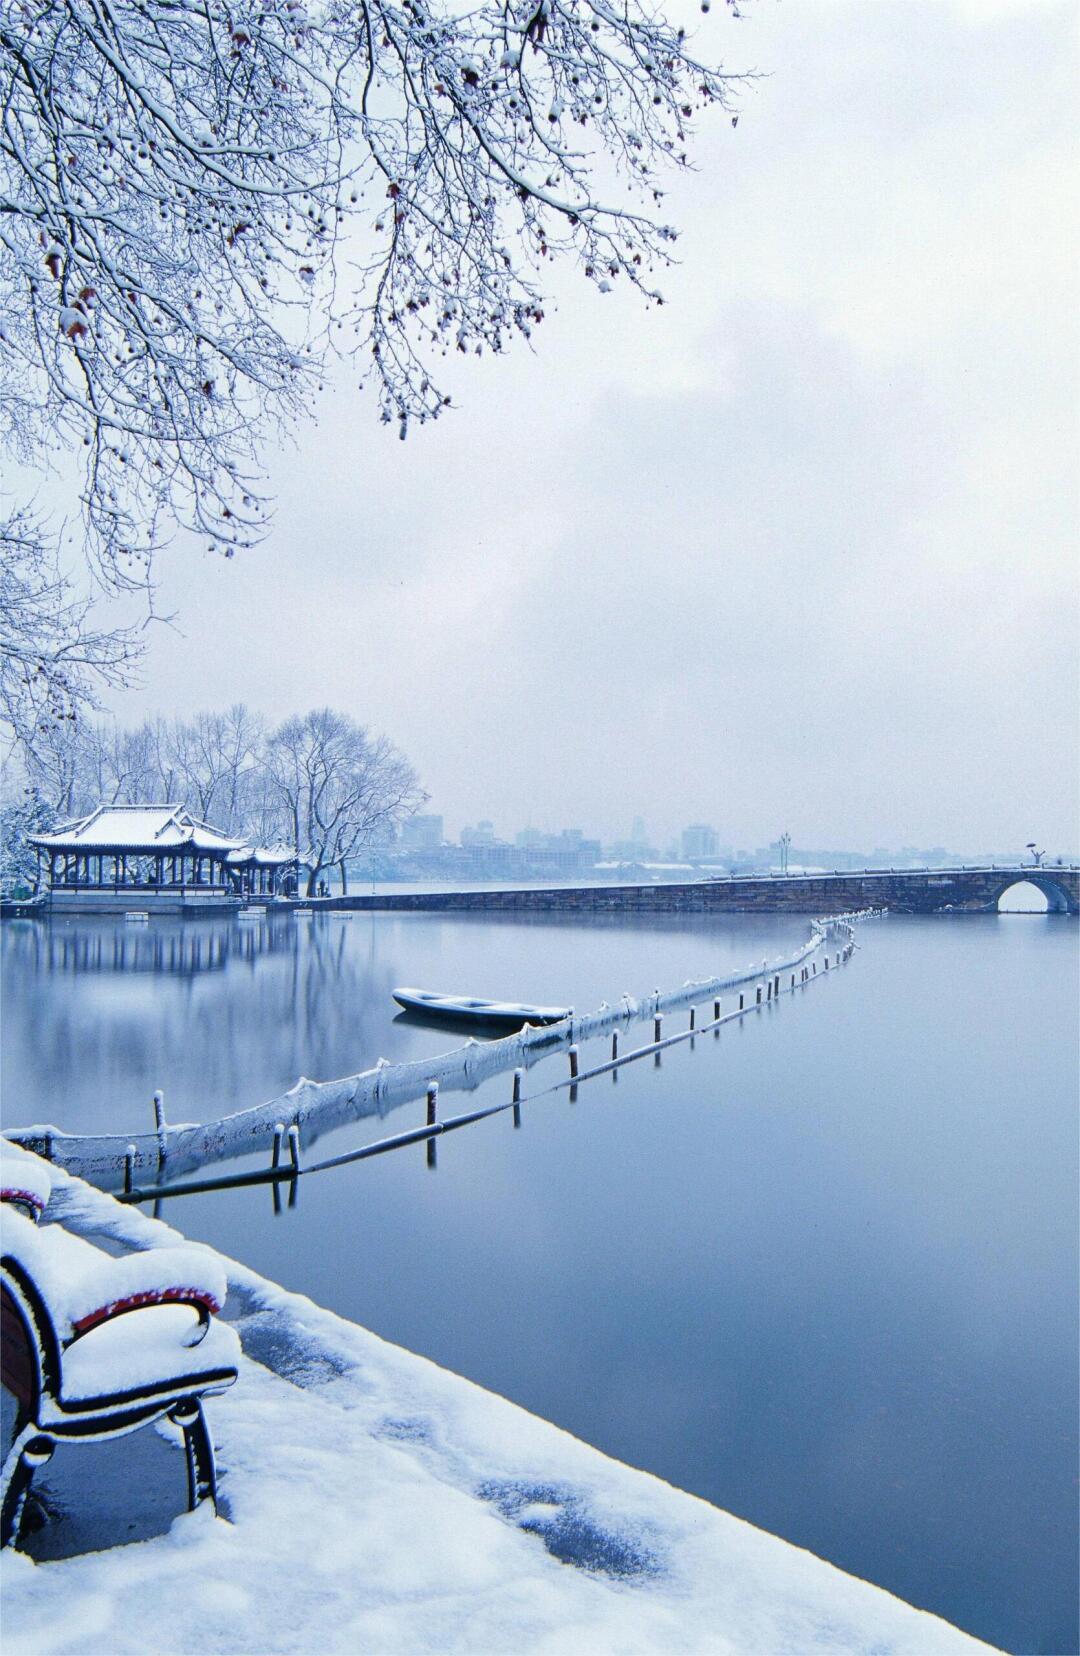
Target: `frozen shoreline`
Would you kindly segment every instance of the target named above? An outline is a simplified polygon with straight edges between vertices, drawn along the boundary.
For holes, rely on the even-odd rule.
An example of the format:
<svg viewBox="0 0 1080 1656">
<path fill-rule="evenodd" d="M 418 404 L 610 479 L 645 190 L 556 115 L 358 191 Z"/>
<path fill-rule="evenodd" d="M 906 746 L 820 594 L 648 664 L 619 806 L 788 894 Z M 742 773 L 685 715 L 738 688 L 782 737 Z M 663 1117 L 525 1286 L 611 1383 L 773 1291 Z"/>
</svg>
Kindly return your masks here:
<svg viewBox="0 0 1080 1656">
<path fill-rule="evenodd" d="M 238 1385 L 209 1407 L 231 1523 L 204 1511 L 179 1517 L 166 1535 L 107 1551 L 39 1565 L 8 1551 L 2 1561 L 5 1649 L 13 1652 L 195 1652 L 419 1651 L 595 1653 L 612 1652 L 901 1652 L 929 1656 L 989 1648 L 955 1628 L 688 1494 L 609 1458 L 547 1422 L 214 1254 L 228 1272 L 230 1317 L 246 1350 Z M 54 1169 L 51 1214 L 90 1239 L 140 1249 L 176 1244 L 173 1229 Z"/>
</svg>

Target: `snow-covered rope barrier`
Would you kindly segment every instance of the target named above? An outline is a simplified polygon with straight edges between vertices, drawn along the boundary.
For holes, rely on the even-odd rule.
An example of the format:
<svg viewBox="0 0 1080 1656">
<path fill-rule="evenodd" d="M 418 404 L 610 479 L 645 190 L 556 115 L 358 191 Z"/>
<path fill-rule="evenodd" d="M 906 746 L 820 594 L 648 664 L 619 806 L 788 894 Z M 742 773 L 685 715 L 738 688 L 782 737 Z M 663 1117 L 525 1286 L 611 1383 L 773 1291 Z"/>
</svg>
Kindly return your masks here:
<svg viewBox="0 0 1080 1656">
<path fill-rule="evenodd" d="M 639 997 L 624 995 L 619 1002 L 542 1027 L 529 1026 L 500 1040 L 481 1042 L 471 1038 L 458 1048 L 431 1058 L 391 1065 L 383 1058 L 372 1068 L 338 1080 L 317 1082 L 301 1077 L 286 1094 L 209 1123 L 163 1125 L 150 1134 L 71 1135 L 51 1125 L 5 1129 L 5 1136 L 81 1177 L 132 1178 L 139 1172 L 167 1169 L 170 1177 L 268 1148 L 277 1130 L 285 1127 L 293 1141 L 307 1148 L 328 1132 L 362 1118 L 386 1115 L 391 1108 L 424 1097 L 431 1085 L 471 1090 L 498 1073 L 529 1067 L 550 1054 L 636 1022 L 694 1006 L 743 985 L 765 986 L 782 973 L 795 971 L 832 940 L 842 939 L 844 959 L 854 950 L 854 922 L 877 911 L 864 910 L 813 922 L 808 940 L 792 954 L 720 976 L 690 981 L 675 990 Z"/>
</svg>

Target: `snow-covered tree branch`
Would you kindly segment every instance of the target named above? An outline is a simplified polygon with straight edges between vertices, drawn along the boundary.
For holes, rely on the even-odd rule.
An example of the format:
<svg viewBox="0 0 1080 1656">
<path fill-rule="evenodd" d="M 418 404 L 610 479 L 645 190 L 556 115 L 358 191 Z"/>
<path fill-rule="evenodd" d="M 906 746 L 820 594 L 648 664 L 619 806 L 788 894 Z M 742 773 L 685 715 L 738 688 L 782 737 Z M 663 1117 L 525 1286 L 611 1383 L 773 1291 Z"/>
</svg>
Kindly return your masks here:
<svg viewBox="0 0 1080 1656">
<path fill-rule="evenodd" d="M 668 259 L 673 232 L 662 217 L 661 169 L 687 164 L 691 122 L 703 105 L 727 105 L 732 80 L 693 58 L 684 34 L 636 0 L 484 0 L 470 8 L 436 0 L 11 0 L 0 20 L 0 338 L 5 366 L 0 423 L 8 450 L 34 463 L 54 444 L 83 453 L 82 495 L 91 561 L 110 587 L 144 584 L 154 544 L 178 522 L 227 552 L 259 536 L 264 518 L 257 463 L 265 437 L 309 405 L 330 352 L 354 352 L 377 389 L 382 417 L 401 426 L 435 417 L 449 399 L 436 374 L 440 353 L 500 351 L 543 319 L 547 261 L 568 254 L 600 289 L 627 283 L 655 301 L 654 270 Z"/>
<path fill-rule="evenodd" d="M 125 683 L 139 652 L 138 640 L 131 629 L 95 627 L 88 604 L 77 597 L 32 514 L 18 511 L 0 523 L 0 719 L 23 749 L 31 746 L 54 725 L 75 720 L 80 712 L 96 705 L 99 690 Z"/>
<path fill-rule="evenodd" d="M 411 766 L 387 738 L 373 735 L 345 715 L 324 708 L 285 721 L 270 737 L 266 755 L 267 770 L 279 802 L 284 836 L 309 861 L 308 895 L 314 895 L 324 870 L 338 868 L 343 892 L 347 889 L 347 860 L 414 811 L 426 797 Z"/>
</svg>

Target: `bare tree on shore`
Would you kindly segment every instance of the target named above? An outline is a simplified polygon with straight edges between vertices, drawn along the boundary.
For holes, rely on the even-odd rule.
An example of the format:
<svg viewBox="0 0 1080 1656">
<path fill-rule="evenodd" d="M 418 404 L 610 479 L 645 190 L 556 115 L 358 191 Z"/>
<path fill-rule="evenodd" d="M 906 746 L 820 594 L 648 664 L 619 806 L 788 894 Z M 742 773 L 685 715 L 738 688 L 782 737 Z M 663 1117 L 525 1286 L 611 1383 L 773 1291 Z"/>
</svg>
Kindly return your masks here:
<svg viewBox="0 0 1080 1656">
<path fill-rule="evenodd" d="M 410 764 L 386 737 L 374 736 L 348 717 L 323 708 L 285 721 L 270 737 L 267 748 L 267 770 L 278 797 L 287 837 L 308 862 L 308 895 L 316 895 L 324 871 L 337 867 L 343 893 L 347 891 L 347 861 L 413 812 L 426 797 Z"/>
<path fill-rule="evenodd" d="M 160 768 L 162 775 L 167 767 L 175 781 L 163 798 L 181 797 L 196 814 L 231 833 L 242 833 L 248 813 L 248 789 L 261 762 L 264 743 L 264 721 L 240 702 L 223 713 L 203 712 L 186 721 L 176 720 L 162 727 Z"/>
</svg>

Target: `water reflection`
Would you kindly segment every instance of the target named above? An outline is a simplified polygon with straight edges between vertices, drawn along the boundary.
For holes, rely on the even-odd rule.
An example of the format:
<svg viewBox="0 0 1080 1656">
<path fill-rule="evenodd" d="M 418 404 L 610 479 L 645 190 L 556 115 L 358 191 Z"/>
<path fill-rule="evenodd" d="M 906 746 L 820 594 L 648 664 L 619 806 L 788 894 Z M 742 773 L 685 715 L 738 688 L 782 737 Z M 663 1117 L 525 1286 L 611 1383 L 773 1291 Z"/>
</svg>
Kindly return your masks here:
<svg viewBox="0 0 1080 1656">
<path fill-rule="evenodd" d="M 603 1076 L 544 1100 L 519 1107 L 440 1139 L 433 1169 L 424 1143 L 303 1180 L 297 1206 L 260 1188 L 165 1202 L 165 1218 L 279 1281 L 500 1392 L 626 1461 L 648 1468 L 1013 1651 L 1076 1650 L 1076 923 L 1061 918 L 991 916 L 875 922 L 853 963 L 723 1029 L 627 1067 L 609 1087 Z M 211 1102 L 233 1110 L 283 1090 L 301 1072 L 321 1077 L 443 1049 L 446 1036 L 395 1022 L 394 983 L 585 1007 L 776 954 L 800 932 L 789 920 L 383 916 L 277 924 L 204 923 L 203 970 L 86 969 L 42 938 L 4 927 L 6 1117 L 52 1119 L 71 1129 L 150 1125 L 153 1086 L 164 1085 L 173 1120 Z M 468 1108 L 511 1099 L 510 1075 L 482 1085 Z M 117 942 L 109 922 L 81 923 L 103 937 L 102 962 Z M 611 1051 L 607 1040 L 582 1051 L 582 1069 Z M 421 1126 L 421 1098 L 393 1126 Z M 357 1142 L 352 1126 L 325 1153 Z"/>
<path fill-rule="evenodd" d="M 302 1075 L 323 1081 L 371 1067 L 381 1055 L 392 1061 L 432 1055 L 465 1038 L 399 1016 L 390 991 L 403 982 L 502 999 L 594 1007 L 603 1000 L 741 964 L 803 934 L 803 924 L 757 919 L 725 928 L 722 937 L 705 917 L 643 917 L 630 923 L 608 915 L 591 924 L 563 916 L 502 917 L 426 915 L 297 916 L 271 913 L 256 921 L 155 917 L 140 926 L 109 918 L 9 922 L 3 927 L 5 1121 L 14 1124 L 47 1122 L 71 1132 L 130 1132 L 151 1127 L 150 1099 L 161 1087 L 170 1121 L 205 1121 L 257 1104 L 286 1090 Z"/>
</svg>

